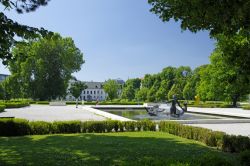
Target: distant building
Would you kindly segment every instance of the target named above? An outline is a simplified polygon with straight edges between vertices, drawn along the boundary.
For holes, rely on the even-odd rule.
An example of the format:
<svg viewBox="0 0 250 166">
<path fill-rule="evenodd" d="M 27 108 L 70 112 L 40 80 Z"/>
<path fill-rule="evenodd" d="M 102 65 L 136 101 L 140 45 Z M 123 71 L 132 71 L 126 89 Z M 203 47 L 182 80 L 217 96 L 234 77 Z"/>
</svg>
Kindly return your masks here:
<svg viewBox="0 0 250 166">
<path fill-rule="evenodd" d="M 81 96 L 80 95 L 79 100 L 90 101 L 102 101 L 107 99 L 108 94 L 104 92 L 103 85 L 106 83 L 104 82 L 97 82 L 91 81 L 89 82 L 81 81 L 87 85 L 87 87 L 86 89 L 82 91 Z M 120 86 L 121 86 L 118 92 L 118 95 L 121 95 L 122 90 L 121 90 L 123 86 L 126 83 L 123 80 L 119 79 L 115 79 Z M 69 93 L 66 97 L 66 100 L 73 101 L 71 100 L 75 100 L 75 98 L 70 94 Z M 69 81 L 69 85 L 68 89 L 72 86 L 70 85 L 77 81 L 76 79 L 75 79 L 73 79 Z"/>
<path fill-rule="evenodd" d="M 4 74 L 0 74 L 0 82 L 4 81 L 9 75 Z"/>
</svg>

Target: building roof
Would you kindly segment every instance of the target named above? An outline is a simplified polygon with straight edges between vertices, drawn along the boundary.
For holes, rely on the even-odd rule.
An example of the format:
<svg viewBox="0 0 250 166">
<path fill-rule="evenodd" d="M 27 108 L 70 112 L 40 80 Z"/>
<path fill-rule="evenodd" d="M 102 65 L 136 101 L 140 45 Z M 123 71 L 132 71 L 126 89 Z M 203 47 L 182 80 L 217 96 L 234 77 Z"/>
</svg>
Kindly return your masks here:
<svg viewBox="0 0 250 166">
<path fill-rule="evenodd" d="M 101 82 L 96 82 L 90 81 L 92 82 L 85 82 L 85 81 L 83 82 L 87 85 L 88 89 L 102 89 L 103 88 L 103 84 L 105 83 Z"/>
</svg>

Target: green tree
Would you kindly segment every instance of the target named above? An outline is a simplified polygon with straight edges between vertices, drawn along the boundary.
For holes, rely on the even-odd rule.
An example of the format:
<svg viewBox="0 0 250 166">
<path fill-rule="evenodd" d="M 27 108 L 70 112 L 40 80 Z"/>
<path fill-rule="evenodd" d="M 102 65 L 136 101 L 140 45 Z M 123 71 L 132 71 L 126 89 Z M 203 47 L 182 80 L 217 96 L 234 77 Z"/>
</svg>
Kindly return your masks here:
<svg viewBox="0 0 250 166">
<path fill-rule="evenodd" d="M 220 100 L 223 100 L 221 99 L 232 101 L 234 107 L 236 107 L 236 103 L 242 98 L 243 98 L 248 94 L 250 93 L 250 77 L 240 70 L 239 71 L 240 66 L 232 66 L 225 63 L 224 55 L 222 51 L 221 52 L 220 47 L 217 47 L 213 53 L 210 58 L 211 63 L 201 74 L 201 82 L 199 87 L 198 88 L 199 93 L 200 91 L 201 96 L 206 96 L 202 98 Z"/>
<path fill-rule="evenodd" d="M 160 87 L 156 93 L 156 100 L 159 101 L 163 101 L 167 100 L 168 96 L 167 97 L 168 93 L 168 82 L 165 80 L 164 79 L 161 83 Z"/>
<path fill-rule="evenodd" d="M 85 83 L 78 81 L 77 81 L 73 83 L 69 89 L 69 91 L 72 95 L 73 96 L 75 97 L 76 101 L 76 108 L 78 105 L 78 99 L 82 92 L 84 90 L 88 87 L 87 86 Z"/>
<path fill-rule="evenodd" d="M 9 69 L 11 73 L 10 79 L 14 79 L 16 81 L 15 86 L 19 86 L 19 88 L 24 96 L 34 98 L 32 99 L 47 100 L 54 99 L 58 97 L 62 97 L 65 96 L 68 83 L 72 73 L 80 70 L 81 66 L 84 62 L 82 53 L 80 51 L 75 45 L 71 38 L 63 38 L 58 34 L 54 34 L 52 37 L 41 38 L 37 41 L 30 41 L 27 45 L 21 44 L 17 45 L 13 50 L 15 61 L 11 61 L 9 64 Z M 17 89 L 13 86 L 9 86 L 13 89 Z"/>
<path fill-rule="evenodd" d="M 6 16 L 3 12 L 0 12 L 0 23 L 1 21 L 0 30 L 0 59 L 2 59 L 4 64 L 6 64 L 9 60 L 13 59 L 13 56 L 11 52 L 11 48 L 16 44 L 24 42 L 25 41 L 20 41 L 20 37 L 22 39 L 32 39 L 37 38 L 41 35 L 45 36 L 46 35 L 50 33 L 42 28 L 40 29 L 19 24 L 19 23 L 14 21 Z M 47 5 L 47 4 L 49 0 L 14 0 L 0 0 L 0 3 L 4 9 L 5 10 L 9 10 L 14 9 L 19 13 L 35 11 L 38 7 L 42 6 Z"/>
<path fill-rule="evenodd" d="M 135 97 L 135 90 L 133 86 L 131 85 L 127 85 L 129 86 L 124 87 L 122 93 L 122 97 L 121 95 L 122 99 L 126 99 L 130 101 L 134 99 Z"/>
<path fill-rule="evenodd" d="M 250 14 L 250 0 L 240 0 L 242 1 L 230 0 L 232 1 L 224 0 L 217 1 L 211 0 L 191 0 L 187 1 L 179 0 L 147 0 L 152 6 L 151 12 L 156 14 L 164 21 L 168 21 L 172 19 L 177 22 L 181 22 L 181 28 L 184 30 L 188 29 L 192 32 L 195 32 L 203 30 L 207 30 L 210 32 L 210 36 L 217 40 L 224 57 L 224 62 L 232 66 L 239 66 L 239 70 L 243 73 L 249 75 L 250 71 L 249 65 L 250 61 L 250 20 L 249 22 Z"/>
<path fill-rule="evenodd" d="M 192 72 L 192 74 L 188 79 L 186 84 L 183 90 L 183 97 L 188 100 L 194 100 L 194 96 L 195 97 L 197 93 L 196 91 L 199 85 L 200 81 L 200 72 L 203 68 L 207 67 L 207 65 L 203 65 L 198 67 Z"/>
<path fill-rule="evenodd" d="M 181 22 L 181 28 L 184 30 L 188 29 L 193 32 L 196 32 L 202 30 L 208 30 L 212 36 L 219 34 L 228 34 L 230 35 L 235 34 L 241 29 L 245 30 L 249 32 L 250 26 L 249 17 L 250 19 L 250 1 L 248 0 L 239 1 L 231 0 L 232 1 L 224 0 L 219 1 L 213 0 L 190 0 L 186 1 L 180 0 L 148 0 L 148 3 L 152 5 L 151 13 L 152 12 L 156 14 L 164 21 L 168 21 L 172 19 L 177 22 Z"/>
<path fill-rule="evenodd" d="M 119 83 L 118 85 L 117 81 L 109 79 L 109 80 L 105 82 L 103 87 L 104 91 L 108 94 L 108 99 L 112 101 L 114 99 L 118 97 Z"/>
<path fill-rule="evenodd" d="M 172 100 L 174 95 L 179 99 L 183 99 L 182 92 L 182 88 L 181 90 L 180 84 L 174 84 L 171 89 L 168 93 L 168 99 L 171 100 Z"/>
<path fill-rule="evenodd" d="M 136 92 L 135 97 L 138 101 L 143 101 L 143 102 L 147 100 L 147 96 L 149 89 L 144 87 L 142 88 Z"/>
<path fill-rule="evenodd" d="M 138 92 L 138 88 L 139 89 L 141 84 L 141 80 L 138 78 L 134 78 L 136 79 L 128 79 L 125 84 L 123 88 L 121 97 L 124 99 L 128 99 L 130 101 L 134 99 L 135 99 L 135 94 L 137 90 Z"/>
</svg>

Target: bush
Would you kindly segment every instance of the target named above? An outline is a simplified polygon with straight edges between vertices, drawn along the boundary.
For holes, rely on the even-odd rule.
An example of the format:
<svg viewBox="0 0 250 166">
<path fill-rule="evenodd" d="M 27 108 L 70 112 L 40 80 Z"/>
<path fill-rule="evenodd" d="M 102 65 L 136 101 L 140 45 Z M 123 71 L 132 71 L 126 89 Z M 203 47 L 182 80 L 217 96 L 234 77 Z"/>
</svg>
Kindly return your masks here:
<svg viewBox="0 0 250 166">
<path fill-rule="evenodd" d="M 223 135 L 226 133 L 220 132 L 215 132 L 211 130 L 203 128 L 197 127 L 187 126 L 180 124 L 176 122 L 167 122 L 161 121 L 159 125 L 159 127 L 160 131 L 167 132 L 171 134 L 179 136 L 184 138 L 196 140 L 204 143 L 209 146 L 216 147 L 220 147 L 222 143 L 222 141 Z"/>
<path fill-rule="evenodd" d="M 31 121 L 33 122 L 29 122 L 30 130 L 30 134 L 32 135 L 36 135 L 51 134 L 54 130 L 52 124 L 48 122 L 40 121 Z"/>
<path fill-rule="evenodd" d="M 250 150 L 246 150 L 246 151 L 241 152 L 239 156 L 239 160 L 241 165 L 244 166 L 249 166 L 250 164 Z"/>
<path fill-rule="evenodd" d="M 26 135 L 30 134 L 30 126 L 28 121 L 27 120 L 19 119 L 1 119 L 0 122 L 0 136 L 19 136 Z"/>
<path fill-rule="evenodd" d="M 81 131 L 81 121 L 56 121 L 58 122 L 53 122 L 52 125 L 52 129 L 53 133 L 80 133 Z"/>
<path fill-rule="evenodd" d="M 0 112 L 3 112 L 6 107 L 4 106 L 6 105 L 0 105 Z"/>
<path fill-rule="evenodd" d="M 250 105 L 246 105 L 242 106 L 243 109 L 246 110 L 250 110 Z"/>
<path fill-rule="evenodd" d="M 248 150 L 250 149 L 250 141 L 249 137 L 242 136 L 228 135 L 224 135 L 223 138 L 222 146 L 222 150 L 226 152 L 239 152 L 243 151 Z"/>
<path fill-rule="evenodd" d="M 8 101 L 6 102 L 0 102 L 0 105 L 4 105 L 6 109 L 7 108 L 19 108 L 29 106 L 29 103 L 27 102 L 12 102 Z"/>
</svg>

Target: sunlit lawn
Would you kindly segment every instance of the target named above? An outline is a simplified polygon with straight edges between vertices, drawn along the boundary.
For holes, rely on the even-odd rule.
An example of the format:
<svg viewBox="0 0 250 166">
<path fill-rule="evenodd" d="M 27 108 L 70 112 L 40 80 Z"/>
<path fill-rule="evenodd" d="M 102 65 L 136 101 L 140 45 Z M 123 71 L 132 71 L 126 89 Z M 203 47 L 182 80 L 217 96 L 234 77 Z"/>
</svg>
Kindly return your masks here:
<svg viewBox="0 0 250 166">
<path fill-rule="evenodd" d="M 166 165 L 177 162 L 177 160 L 183 163 L 189 162 L 207 153 L 212 153 L 228 159 L 235 163 L 236 158 L 233 154 L 223 153 L 212 148 L 210 148 L 200 143 L 171 135 L 166 133 L 158 132 L 125 132 L 123 133 L 113 133 L 91 134 L 71 134 L 51 135 L 16 137 L 0 137 L 0 165 L 87 165 L 138 165 L 151 164 L 155 165 L 162 164 Z"/>
</svg>

